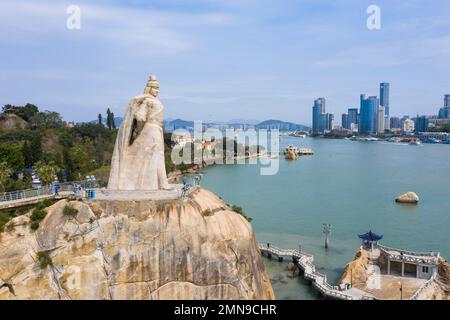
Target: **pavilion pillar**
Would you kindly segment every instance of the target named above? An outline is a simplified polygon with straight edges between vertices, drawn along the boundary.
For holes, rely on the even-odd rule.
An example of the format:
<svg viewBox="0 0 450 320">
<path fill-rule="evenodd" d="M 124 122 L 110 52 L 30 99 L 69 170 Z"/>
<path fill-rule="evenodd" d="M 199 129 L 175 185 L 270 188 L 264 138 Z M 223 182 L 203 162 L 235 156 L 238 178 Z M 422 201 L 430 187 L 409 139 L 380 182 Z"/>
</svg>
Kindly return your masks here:
<svg viewBox="0 0 450 320">
<path fill-rule="evenodd" d="M 420 265 L 418 264 L 416 264 L 416 278 L 419 278 L 419 271 Z"/>
<path fill-rule="evenodd" d="M 391 263 L 390 259 L 388 256 L 387 269 L 387 274 L 390 275 L 390 271 Z"/>
<path fill-rule="evenodd" d="M 404 277 L 404 263 L 402 260 L 401 271 L 401 276 Z"/>
</svg>

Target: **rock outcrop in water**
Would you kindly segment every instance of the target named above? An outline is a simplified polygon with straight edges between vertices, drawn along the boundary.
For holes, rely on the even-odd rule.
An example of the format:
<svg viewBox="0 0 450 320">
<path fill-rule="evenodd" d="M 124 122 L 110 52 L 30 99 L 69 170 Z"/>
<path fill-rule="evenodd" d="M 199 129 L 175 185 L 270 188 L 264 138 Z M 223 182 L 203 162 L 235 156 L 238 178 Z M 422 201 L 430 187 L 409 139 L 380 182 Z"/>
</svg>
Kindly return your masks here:
<svg viewBox="0 0 450 320">
<path fill-rule="evenodd" d="M 184 200 L 134 201 L 99 201 L 87 202 L 62 200 L 46 209 L 47 215 L 36 232 L 31 231 L 29 214 L 14 219 L 15 229 L 0 234 L 0 299 L 274 299 L 274 294 L 259 251 L 251 226 L 242 216 L 232 211 L 217 196 L 203 189 L 198 189 Z M 62 214 L 68 204 L 79 212 L 73 217 Z"/>
<path fill-rule="evenodd" d="M 407 193 L 402 195 L 396 198 L 396 202 L 399 203 L 405 203 L 416 204 L 419 202 L 419 198 L 417 194 L 413 192 L 409 192 Z"/>
</svg>

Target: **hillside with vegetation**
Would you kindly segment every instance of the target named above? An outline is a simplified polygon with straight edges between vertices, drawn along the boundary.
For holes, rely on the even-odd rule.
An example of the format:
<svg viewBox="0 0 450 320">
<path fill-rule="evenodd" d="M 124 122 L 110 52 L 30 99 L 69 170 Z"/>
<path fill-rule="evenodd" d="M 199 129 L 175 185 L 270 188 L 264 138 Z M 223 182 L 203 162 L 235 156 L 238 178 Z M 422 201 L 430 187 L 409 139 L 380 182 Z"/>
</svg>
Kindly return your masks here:
<svg viewBox="0 0 450 320">
<path fill-rule="evenodd" d="M 32 104 L 21 106 L 5 105 L 0 116 L 0 192 L 31 188 L 31 169 L 34 168 L 43 183 L 48 172 L 58 175 L 60 181 L 67 180 L 77 180 L 82 179 L 87 175 L 96 174 L 101 179 L 106 177 L 109 171 L 108 167 L 112 154 L 117 130 L 111 126 L 107 127 L 102 125 L 89 123 L 77 124 L 65 123 L 57 112 L 45 111 L 40 111 L 38 107 Z"/>
</svg>

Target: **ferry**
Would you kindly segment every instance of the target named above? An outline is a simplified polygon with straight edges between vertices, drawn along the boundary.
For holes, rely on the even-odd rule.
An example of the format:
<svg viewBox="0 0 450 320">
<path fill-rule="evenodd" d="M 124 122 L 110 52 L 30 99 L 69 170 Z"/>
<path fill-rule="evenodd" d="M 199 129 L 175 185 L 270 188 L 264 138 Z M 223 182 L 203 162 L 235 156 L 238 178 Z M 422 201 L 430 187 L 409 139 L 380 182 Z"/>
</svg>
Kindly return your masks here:
<svg viewBox="0 0 450 320">
<path fill-rule="evenodd" d="M 314 153 L 312 149 L 308 148 L 302 148 L 298 149 L 298 154 L 301 155 L 313 155 Z"/>
<path fill-rule="evenodd" d="M 288 145 L 285 150 L 283 154 L 286 156 L 287 155 L 291 152 L 292 152 L 298 155 L 313 155 L 314 153 L 312 149 L 310 148 L 298 148 L 292 145 Z"/>
<path fill-rule="evenodd" d="M 292 132 L 294 133 L 290 133 L 289 136 L 301 138 L 306 138 L 306 134 L 304 133 L 296 132 Z"/>
</svg>

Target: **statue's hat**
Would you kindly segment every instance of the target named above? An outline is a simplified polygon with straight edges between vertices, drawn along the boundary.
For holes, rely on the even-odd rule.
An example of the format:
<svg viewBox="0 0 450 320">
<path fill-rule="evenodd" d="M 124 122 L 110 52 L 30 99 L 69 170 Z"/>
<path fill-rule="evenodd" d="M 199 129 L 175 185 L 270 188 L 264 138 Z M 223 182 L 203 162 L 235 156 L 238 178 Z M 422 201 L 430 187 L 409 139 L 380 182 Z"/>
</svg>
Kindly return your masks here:
<svg viewBox="0 0 450 320">
<path fill-rule="evenodd" d="M 147 87 L 160 87 L 160 85 L 158 81 L 157 80 L 155 75 L 151 75 L 148 80 L 147 85 Z"/>
</svg>

